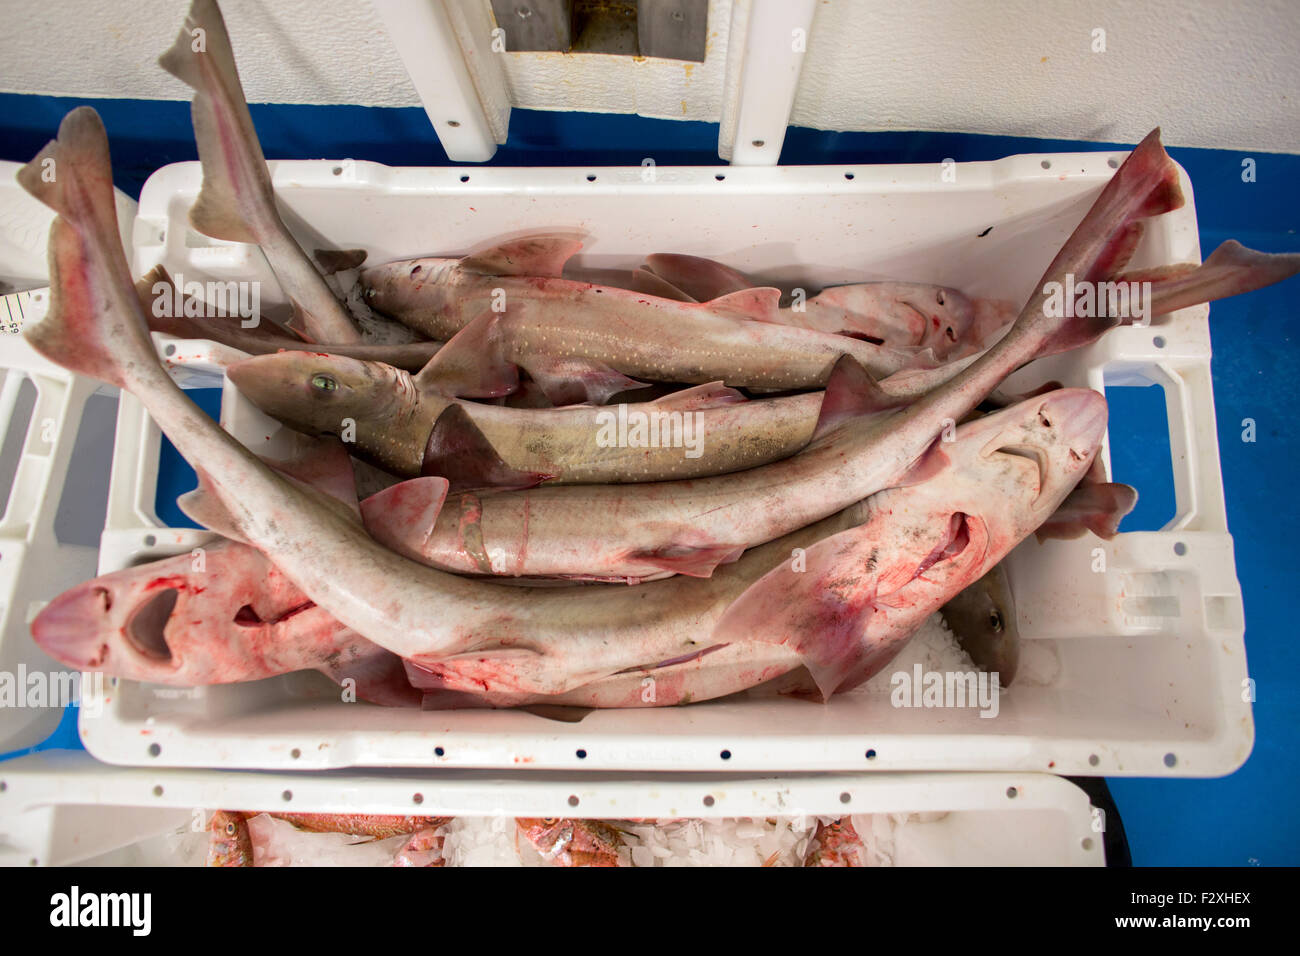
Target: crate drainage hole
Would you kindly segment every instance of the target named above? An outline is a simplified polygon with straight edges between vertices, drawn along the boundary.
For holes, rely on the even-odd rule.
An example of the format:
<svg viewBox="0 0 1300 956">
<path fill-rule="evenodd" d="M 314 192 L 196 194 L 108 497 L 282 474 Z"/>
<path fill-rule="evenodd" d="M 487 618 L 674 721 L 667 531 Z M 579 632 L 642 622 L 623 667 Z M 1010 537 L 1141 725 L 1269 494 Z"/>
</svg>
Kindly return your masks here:
<svg viewBox="0 0 1300 956">
<path fill-rule="evenodd" d="M 877 756 L 875 749 L 868 749 L 865 753 L 865 758 L 869 760 L 873 760 Z"/>
<path fill-rule="evenodd" d="M 452 128 L 457 128 L 461 125 L 459 121 L 452 120 L 447 121 L 447 125 Z"/>
<path fill-rule="evenodd" d="M 585 759 L 587 756 L 587 751 L 584 749 L 579 749 L 575 752 L 578 759 Z"/>
<path fill-rule="evenodd" d="M 148 751 L 149 755 L 153 757 L 159 756 L 161 752 L 160 744 L 154 743 L 149 746 Z"/>
<path fill-rule="evenodd" d="M 1153 341 L 1153 345 L 1157 348 L 1164 348 L 1166 345 L 1166 339 L 1162 336 L 1155 336 L 1152 341 Z"/>
<path fill-rule="evenodd" d="M 423 803 L 423 794 L 418 792 L 413 795 L 413 802 L 418 805 Z"/>
<path fill-rule="evenodd" d="M 1082 848 L 1086 851 L 1090 851 L 1093 847 L 1093 842 L 1091 838 L 1084 838 L 1081 842 Z"/>
<path fill-rule="evenodd" d="M 335 176 L 340 176 L 342 173 L 342 167 L 335 166 L 332 170 L 332 174 Z"/>
<path fill-rule="evenodd" d="M 467 175 L 462 175 L 459 182 L 466 183 L 470 181 L 470 177 Z"/>
<path fill-rule="evenodd" d="M 1168 753 L 1164 755 L 1163 761 L 1165 766 L 1169 768 L 1175 767 L 1177 763 L 1177 759 L 1175 753 Z"/>
<path fill-rule="evenodd" d="M 586 178 L 588 182 L 594 182 L 597 180 L 597 176 L 593 174 L 588 174 Z"/>
<path fill-rule="evenodd" d="M 167 345 L 164 350 L 164 354 L 169 357 L 174 355 L 176 351 L 175 345 Z"/>
<path fill-rule="evenodd" d="M 725 761 L 731 759 L 732 754 L 730 750 L 725 749 L 720 752 L 720 758 Z"/>
<path fill-rule="evenodd" d="M 715 174 L 715 180 L 720 182 L 725 181 L 726 177 L 724 174 Z"/>
<path fill-rule="evenodd" d="M 569 807 L 577 807 L 579 804 L 579 798 L 575 795 L 570 795 L 567 800 Z"/>
<path fill-rule="evenodd" d="M 841 803 L 848 804 L 851 800 L 851 795 L 847 792 L 842 792 L 839 797 Z"/>
<path fill-rule="evenodd" d="M 756 139 L 751 142 L 752 146 L 756 148 L 761 148 L 765 146 L 765 141 L 761 139 Z"/>
<path fill-rule="evenodd" d="M 1113 169 L 1117 169 L 1120 164 L 1118 159 L 1111 157 L 1107 162 L 1109 167 Z"/>
<path fill-rule="evenodd" d="M 1091 754 L 1088 759 L 1089 764 L 1094 767 L 1098 765 L 1100 761 L 1098 755 L 1094 754 Z"/>
<path fill-rule="evenodd" d="M 291 758 L 296 760 L 301 757 L 301 750 L 298 748 L 293 748 L 290 753 Z"/>
<path fill-rule="evenodd" d="M 286 789 L 282 793 L 282 798 L 284 802 L 289 802 L 293 799 L 293 795 L 291 790 Z"/>
<path fill-rule="evenodd" d="M 155 785 L 152 792 L 155 797 L 159 797 L 163 795 L 164 789 L 161 785 Z"/>
<path fill-rule="evenodd" d="M 855 178 L 855 174 L 851 172 L 845 172 L 843 177 L 847 180 L 852 180 Z"/>
<path fill-rule="evenodd" d="M 1010 799 L 1015 799 L 1018 795 L 1018 789 L 1013 786 L 1007 788 L 1006 792 L 1006 796 Z"/>
<path fill-rule="evenodd" d="M 443 747 L 439 746 L 434 748 L 434 752 L 436 756 L 441 757 L 445 755 L 445 751 Z"/>
<path fill-rule="evenodd" d="M 1042 168 L 1046 170 L 1051 168 L 1051 162 L 1048 160 L 1042 160 L 1040 164 Z"/>
<path fill-rule="evenodd" d="M 1183 542 L 1176 542 L 1173 549 L 1175 554 L 1179 556 L 1185 556 L 1188 550 L 1186 544 Z"/>
<path fill-rule="evenodd" d="M 706 795 L 703 799 L 703 804 L 707 807 L 712 807 L 715 803 L 715 798 L 711 795 Z"/>
</svg>

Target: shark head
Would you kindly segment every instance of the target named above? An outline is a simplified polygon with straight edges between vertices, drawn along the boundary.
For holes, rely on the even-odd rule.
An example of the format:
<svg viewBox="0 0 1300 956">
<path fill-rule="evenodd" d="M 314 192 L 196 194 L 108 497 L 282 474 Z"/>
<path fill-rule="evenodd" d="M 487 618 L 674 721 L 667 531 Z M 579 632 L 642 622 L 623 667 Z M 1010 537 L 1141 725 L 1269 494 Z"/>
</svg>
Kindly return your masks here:
<svg viewBox="0 0 1300 956">
<path fill-rule="evenodd" d="M 258 644 L 269 637 L 271 628 L 303 613 L 294 630 L 301 637 L 328 619 L 253 548 L 231 542 L 218 542 L 196 551 L 107 574 L 76 586 L 55 598 L 34 619 L 31 629 L 35 642 L 56 660 L 82 671 L 100 671 L 115 677 L 178 685 L 196 685 L 255 679 L 292 669 L 286 648 L 259 649 Z M 268 667 L 273 656 L 281 665 Z"/>
<path fill-rule="evenodd" d="M 350 421 L 356 425 L 390 422 L 410 408 L 416 397 L 411 378 L 406 372 L 382 363 L 308 351 L 292 351 L 249 357 L 227 367 L 228 378 L 244 396 L 265 413 L 299 431 L 316 436 L 341 436 Z"/>
<path fill-rule="evenodd" d="M 365 268 L 359 277 L 365 303 L 378 312 L 389 315 L 403 315 L 412 310 L 438 310 L 451 304 L 458 291 L 455 287 L 455 281 L 459 276 L 460 259 L 428 257 L 412 260 L 403 260 Z"/>
</svg>

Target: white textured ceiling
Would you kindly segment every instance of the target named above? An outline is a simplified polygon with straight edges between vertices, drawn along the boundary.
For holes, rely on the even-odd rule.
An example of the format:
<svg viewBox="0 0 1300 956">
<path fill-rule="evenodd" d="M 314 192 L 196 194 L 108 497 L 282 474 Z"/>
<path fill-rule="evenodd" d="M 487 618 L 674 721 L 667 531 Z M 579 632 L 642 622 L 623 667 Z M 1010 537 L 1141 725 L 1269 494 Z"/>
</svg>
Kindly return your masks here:
<svg viewBox="0 0 1300 956">
<path fill-rule="evenodd" d="M 823 0 L 814 22 L 792 118 L 799 125 L 830 129 L 919 129 L 1133 142 L 1158 123 L 1168 144 L 1300 152 L 1300 4 L 1294 0 L 1147 0 L 1138 4 L 1114 0 L 992 0 L 958 3 L 943 0 Z M 252 102 L 337 103 L 382 106 L 419 106 L 419 100 L 368 0 L 222 0 L 247 94 Z M 0 90 L 92 97 L 184 98 L 185 88 L 154 65 L 176 34 L 187 6 L 183 0 L 106 0 L 61 4 L 0 0 Z M 515 106 L 606 111 L 716 121 L 720 113 L 731 0 L 710 0 L 709 53 L 702 65 L 583 55 L 506 54 L 506 79 Z M 1092 53 L 1093 29 L 1106 30 L 1106 53 Z"/>
</svg>

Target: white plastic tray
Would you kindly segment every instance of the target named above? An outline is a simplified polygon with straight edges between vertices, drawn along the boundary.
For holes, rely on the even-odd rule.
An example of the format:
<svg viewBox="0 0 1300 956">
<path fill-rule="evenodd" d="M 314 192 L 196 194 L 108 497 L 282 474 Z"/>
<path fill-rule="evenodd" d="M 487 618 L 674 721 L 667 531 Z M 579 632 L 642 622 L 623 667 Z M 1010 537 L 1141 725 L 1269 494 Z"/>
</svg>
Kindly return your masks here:
<svg viewBox="0 0 1300 956">
<path fill-rule="evenodd" d="M 1068 781 L 1048 774 L 914 774 L 759 777 L 740 775 L 647 775 L 630 780 L 626 775 L 586 774 L 565 777 L 544 773 L 503 775 L 479 771 L 446 771 L 433 777 L 394 772 L 257 773 L 112 768 L 83 754 L 48 752 L 0 764 L 0 865 L 61 865 L 94 859 L 98 863 L 141 862 L 141 853 L 114 852 L 136 844 L 154 850 L 143 862 L 168 863 L 149 838 L 201 821 L 203 810 L 238 809 L 275 811 L 603 818 L 825 816 L 878 813 L 947 813 L 935 822 L 909 824 L 909 833 L 933 863 L 947 865 L 1104 866 L 1103 816 L 1091 807 L 1085 793 Z"/>
<path fill-rule="evenodd" d="M 1165 531 L 1040 545 L 1029 540 L 1008 559 L 1023 638 L 1050 644 L 1060 671 L 1047 686 L 1018 685 L 1003 695 L 997 719 L 981 719 L 975 710 L 894 709 L 887 697 L 841 696 L 824 706 L 795 701 L 721 701 L 671 709 L 598 712 L 569 725 L 514 711 L 405 712 L 339 702 L 334 687 L 304 674 L 183 694 L 128 681 L 109 689 L 103 717 L 81 717 L 81 735 L 90 752 L 110 763 L 279 769 L 373 766 L 692 771 L 1031 770 L 1078 774 L 1200 776 L 1230 773 L 1250 754 L 1254 731 L 1247 697 L 1241 597 L 1225 521 L 1209 370 L 1208 309 L 1202 306 L 1166 317 L 1153 327 L 1116 329 L 1090 348 L 1036 363 L 1014 379 L 1027 387 L 1054 377 L 1068 385 L 1162 384 L 1166 391 L 1178 513 Z M 591 237 L 579 265 L 600 268 L 632 267 L 648 252 L 667 250 L 713 256 L 760 279 L 819 286 L 882 277 L 945 283 L 977 295 L 1023 299 L 1109 175 L 1109 153 L 1022 156 L 958 166 L 950 183 L 938 166 L 659 169 L 653 183 L 639 169 L 398 169 L 345 161 L 272 163 L 276 187 L 306 245 L 368 248 L 373 262 L 420 254 L 455 254 L 511 234 L 569 228 Z M 256 250 L 195 236 L 184 219 L 200 182 L 196 163 L 159 170 L 145 186 L 135 227 L 137 272 L 160 262 L 191 279 L 261 279 L 267 303 L 275 284 Z M 158 435 L 137 403 L 121 402 L 109 518 L 100 558 L 101 572 L 193 547 L 202 533 L 161 528 L 153 512 Z M 1183 177 L 1188 206 L 1151 224 L 1133 265 L 1139 267 L 1200 258 L 1190 183 Z M 249 446 L 272 451 L 288 434 L 227 389 L 222 420 Z"/>
</svg>

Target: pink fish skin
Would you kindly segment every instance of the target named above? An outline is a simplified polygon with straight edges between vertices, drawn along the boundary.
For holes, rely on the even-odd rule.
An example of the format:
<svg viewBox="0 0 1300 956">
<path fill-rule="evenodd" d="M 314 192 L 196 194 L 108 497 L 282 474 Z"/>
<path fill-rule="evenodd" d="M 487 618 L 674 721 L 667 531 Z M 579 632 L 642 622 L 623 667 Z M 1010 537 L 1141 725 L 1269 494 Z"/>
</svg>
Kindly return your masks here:
<svg viewBox="0 0 1300 956">
<path fill-rule="evenodd" d="M 797 552 L 771 544 L 742 559 L 742 566 L 769 550 L 780 557 L 714 616 L 699 623 L 710 630 L 693 655 L 676 662 L 661 659 L 553 696 L 529 695 L 511 671 L 529 664 L 490 654 L 419 667 L 407 662 L 412 683 L 427 690 L 425 708 L 463 705 L 475 696 L 488 706 L 513 706 L 543 702 L 590 707 L 667 706 L 731 694 L 800 671 L 792 687 L 807 687 L 810 673 L 823 697 L 870 678 L 888 663 L 929 616 L 998 563 L 1015 546 L 1048 519 L 1091 466 L 1106 430 L 1106 402 L 1098 392 L 1063 388 L 967 423 L 945 447 L 946 464 L 935 476 L 911 486 L 887 490 L 821 524 Z"/>
<path fill-rule="evenodd" d="M 197 686 L 255 680 L 301 670 L 316 669 L 337 682 L 353 678 L 359 698 L 392 706 L 419 706 L 419 696 L 410 689 L 399 658 L 352 632 L 319 607 L 257 550 L 239 542 L 217 540 L 193 555 L 188 553 L 100 576 L 60 594 L 35 617 L 31 630 L 36 643 L 62 664 L 84 671 L 101 671 L 110 676 L 172 685 Z"/>
</svg>

